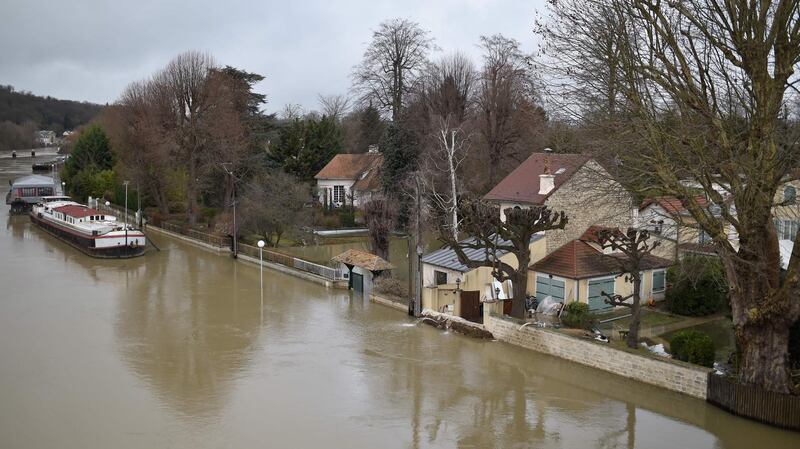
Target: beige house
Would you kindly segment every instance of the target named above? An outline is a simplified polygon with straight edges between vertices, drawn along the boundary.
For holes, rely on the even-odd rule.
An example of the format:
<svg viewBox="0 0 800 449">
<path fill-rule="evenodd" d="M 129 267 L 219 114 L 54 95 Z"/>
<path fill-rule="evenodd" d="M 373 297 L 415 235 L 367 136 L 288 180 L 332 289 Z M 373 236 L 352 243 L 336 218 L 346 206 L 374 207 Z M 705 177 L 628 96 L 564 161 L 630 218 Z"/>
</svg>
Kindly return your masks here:
<svg viewBox="0 0 800 449">
<path fill-rule="evenodd" d="M 502 283 L 497 282 L 492 275 L 489 267 L 471 269 L 460 263 L 454 250 L 446 247 L 423 256 L 422 261 L 422 308 L 451 313 L 467 319 L 478 320 L 482 317 L 484 304 L 511 297 L 512 287 L 509 281 Z M 531 260 L 538 260 L 544 256 L 546 248 L 544 235 L 535 235 L 530 241 Z M 517 267 L 516 257 L 510 253 L 499 252 L 500 260 L 512 266 Z M 466 255 L 473 260 L 484 260 L 483 250 L 465 249 Z M 503 304 L 510 308 L 510 302 L 500 303 L 498 311 L 502 311 Z M 528 292 L 532 293 L 529 275 Z"/>
<path fill-rule="evenodd" d="M 579 239 L 572 240 L 532 265 L 529 282 L 536 297 L 541 300 L 548 296 L 565 303 L 576 302 L 588 303 L 591 312 L 603 312 L 613 308 L 606 303 L 602 292 L 627 296 L 633 292 L 633 284 L 620 273 L 619 264 L 613 259 L 627 256 L 601 248 L 593 234 L 595 228 L 591 228 Z M 663 299 L 666 286 L 666 269 L 672 264 L 670 260 L 650 255 L 644 259 L 643 274 L 640 296 L 643 302 Z"/>
<path fill-rule="evenodd" d="M 518 207 L 547 206 L 556 211 L 564 211 L 568 218 L 568 223 L 564 230 L 547 231 L 546 236 L 546 252 L 550 253 L 572 240 L 579 238 L 588 227 L 595 225 L 625 229 L 636 225 L 638 218 L 638 207 L 634 205 L 633 197 L 615 181 L 606 169 L 589 156 L 577 154 L 556 154 L 547 149 L 541 153 L 534 153 L 485 195 L 485 199 L 500 205 L 502 219 L 504 209 Z"/>
<path fill-rule="evenodd" d="M 661 245 L 653 254 L 674 260 L 688 253 L 715 255 L 716 253 L 710 237 L 697 226 L 696 222 L 684 205 L 683 201 L 673 197 L 661 197 L 645 200 L 640 207 L 638 218 L 638 227 L 651 230 L 651 235 L 661 241 Z M 773 201 L 773 219 L 778 239 L 782 246 L 788 246 L 788 242 L 794 242 L 800 228 L 800 203 L 797 199 L 797 192 L 800 187 L 800 181 L 792 181 L 784 185 L 777 193 Z M 728 223 L 725 230 L 729 240 L 734 248 L 738 248 L 738 234 L 734 226 Z M 705 197 L 700 196 L 695 199 L 700 205 L 707 208 L 711 214 L 719 214 L 718 206 L 709 203 Z"/>
</svg>

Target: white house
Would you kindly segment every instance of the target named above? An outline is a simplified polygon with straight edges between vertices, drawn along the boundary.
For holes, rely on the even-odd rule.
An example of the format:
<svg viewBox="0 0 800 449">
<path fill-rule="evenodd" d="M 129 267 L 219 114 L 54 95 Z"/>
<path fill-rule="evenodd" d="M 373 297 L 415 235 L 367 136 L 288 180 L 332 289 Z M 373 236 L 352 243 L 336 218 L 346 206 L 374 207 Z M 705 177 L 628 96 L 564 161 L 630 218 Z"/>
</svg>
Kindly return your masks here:
<svg viewBox="0 0 800 449">
<path fill-rule="evenodd" d="M 381 189 L 380 170 L 383 163 L 383 155 L 375 151 L 363 154 L 337 154 L 316 176 L 318 197 L 320 204 L 340 207 L 344 205 L 352 205 L 358 207 L 378 195 Z"/>
</svg>

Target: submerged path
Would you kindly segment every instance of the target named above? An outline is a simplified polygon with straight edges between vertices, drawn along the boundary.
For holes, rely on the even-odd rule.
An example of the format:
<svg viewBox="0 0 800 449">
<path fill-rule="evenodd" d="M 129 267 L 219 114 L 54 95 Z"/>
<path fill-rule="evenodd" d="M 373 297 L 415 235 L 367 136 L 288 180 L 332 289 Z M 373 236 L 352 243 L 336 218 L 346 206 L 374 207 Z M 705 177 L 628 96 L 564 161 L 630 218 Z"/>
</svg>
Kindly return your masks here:
<svg viewBox="0 0 800 449">
<path fill-rule="evenodd" d="M 737 418 L 700 401 L 497 342 L 475 340 L 424 326 L 414 326 L 403 314 L 339 290 L 331 290 L 265 269 L 265 306 L 260 310 L 258 268 L 153 233 L 160 250 L 132 260 L 98 260 L 89 258 L 32 226 L 26 217 L 8 217 L 5 207 L 0 216 L 0 319 L 0 448 L 131 448 L 154 447 L 191 448 L 307 447 L 376 448 L 434 447 L 647 448 L 781 448 L 800 447 L 800 435 Z M 0 193 L 6 194 L 9 179 L 29 172 L 31 159 L 0 156 Z"/>
</svg>

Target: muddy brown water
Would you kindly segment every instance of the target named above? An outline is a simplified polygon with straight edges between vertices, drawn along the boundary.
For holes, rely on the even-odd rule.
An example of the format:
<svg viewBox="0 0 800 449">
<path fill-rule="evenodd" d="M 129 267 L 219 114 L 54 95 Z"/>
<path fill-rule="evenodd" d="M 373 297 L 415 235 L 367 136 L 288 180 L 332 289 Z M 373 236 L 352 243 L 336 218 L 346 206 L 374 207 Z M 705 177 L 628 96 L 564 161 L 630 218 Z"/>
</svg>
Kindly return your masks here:
<svg viewBox="0 0 800 449">
<path fill-rule="evenodd" d="M 363 448 L 450 447 L 623 448 L 800 448 L 800 433 L 783 431 L 737 418 L 699 401 L 585 367 L 492 341 L 477 341 L 422 325 L 416 326 L 401 313 L 368 302 L 363 298 L 265 270 L 264 308 L 260 306 L 258 269 L 168 238 L 153 236 L 161 250 L 133 260 L 114 261 L 90 259 L 33 227 L 26 217 L 9 217 L 4 206 L 0 218 L 5 225 L 0 238 L 0 448 Z M 29 173 L 31 159 L 0 154 L 0 193 L 6 194 L 9 178 Z"/>
</svg>

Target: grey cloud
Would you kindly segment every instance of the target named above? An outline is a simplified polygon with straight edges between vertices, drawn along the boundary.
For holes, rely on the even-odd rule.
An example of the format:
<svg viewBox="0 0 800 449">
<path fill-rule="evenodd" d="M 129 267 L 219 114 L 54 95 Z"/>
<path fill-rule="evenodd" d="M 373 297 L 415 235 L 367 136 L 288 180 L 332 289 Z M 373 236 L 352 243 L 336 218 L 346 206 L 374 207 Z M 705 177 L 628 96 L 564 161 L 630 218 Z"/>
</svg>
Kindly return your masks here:
<svg viewBox="0 0 800 449">
<path fill-rule="evenodd" d="M 541 9 L 543 1 L 486 0 L 392 1 L 264 1 L 260 2 L 199 0 L 193 1 L 140 0 L 134 1 L 88 0 L 78 1 L 3 0 L 0 17 L 0 82 L 39 94 L 101 103 L 114 102 L 128 83 L 149 76 L 182 51 L 192 49 L 210 52 L 220 62 L 267 76 L 257 89 L 269 96 L 268 110 L 277 110 L 287 103 L 298 103 L 311 110 L 317 106 L 317 94 L 345 93 L 349 88 L 351 67 L 358 62 L 374 28 L 383 20 L 392 17 L 408 17 L 430 30 L 444 52 L 458 50 L 466 52 L 478 62 L 480 52 L 476 47 L 480 35 L 502 33 L 520 40 L 526 48 L 533 51 L 535 38 L 531 31 L 535 9 Z"/>
</svg>

